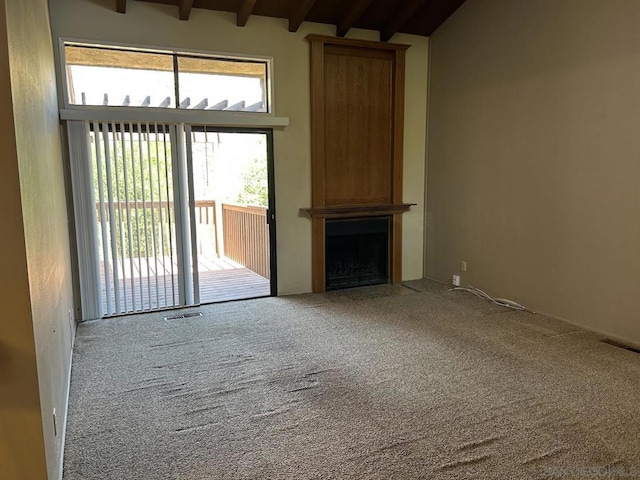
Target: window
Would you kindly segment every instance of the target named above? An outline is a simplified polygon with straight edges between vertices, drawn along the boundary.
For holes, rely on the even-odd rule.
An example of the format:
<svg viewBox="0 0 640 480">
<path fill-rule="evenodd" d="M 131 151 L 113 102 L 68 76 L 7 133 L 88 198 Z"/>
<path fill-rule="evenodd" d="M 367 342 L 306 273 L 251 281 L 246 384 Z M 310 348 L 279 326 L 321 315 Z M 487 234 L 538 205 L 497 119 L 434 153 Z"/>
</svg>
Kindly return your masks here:
<svg viewBox="0 0 640 480">
<path fill-rule="evenodd" d="M 179 56 L 177 60 L 178 70 L 178 87 L 181 104 L 186 108 L 207 108 L 216 110 L 267 112 L 266 93 L 266 64 L 232 61 L 216 60 Z"/>
<path fill-rule="evenodd" d="M 260 112 L 270 112 L 268 89 L 268 60 L 261 60 L 193 55 L 180 53 L 140 51 L 73 44 L 67 43 L 64 47 L 65 64 L 67 81 L 67 100 L 70 105 L 121 107 L 170 108 L 201 110 Z"/>
</svg>

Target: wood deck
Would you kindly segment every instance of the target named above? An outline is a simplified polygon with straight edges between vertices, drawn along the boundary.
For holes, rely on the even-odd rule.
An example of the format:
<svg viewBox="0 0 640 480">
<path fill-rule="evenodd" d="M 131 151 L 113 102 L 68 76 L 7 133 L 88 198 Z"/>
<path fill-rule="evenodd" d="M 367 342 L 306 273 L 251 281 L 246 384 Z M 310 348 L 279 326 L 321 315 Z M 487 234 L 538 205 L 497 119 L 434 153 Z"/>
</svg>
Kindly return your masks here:
<svg viewBox="0 0 640 480">
<path fill-rule="evenodd" d="M 260 297 L 270 295 L 270 281 L 248 269 L 243 267 L 237 269 L 200 272 L 199 276 L 200 286 L 200 303 L 211 303 Z"/>
<path fill-rule="evenodd" d="M 117 314 L 138 312 L 179 306 L 179 298 L 176 272 L 178 271 L 176 260 L 169 257 L 154 259 L 136 258 L 132 261 L 128 259 L 118 265 L 118 270 L 121 280 L 119 286 L 120 307 L 116 308 Z M 212 303 L 260 297 L 270 295 L 270 281 L 237 263 L 224 257 L 198 254 L 200 304 Z M 114 288 L 107 297 L 104 269 L 102 269 L 102 295 L 105 312 L 113 311 L 116 304 Z M 109 264 L 108 269 L 110 276 L 113 271 L 113 265 Z M 106 306 L 108 301 L 111 306 L 111 311 Z"/>
</svg>

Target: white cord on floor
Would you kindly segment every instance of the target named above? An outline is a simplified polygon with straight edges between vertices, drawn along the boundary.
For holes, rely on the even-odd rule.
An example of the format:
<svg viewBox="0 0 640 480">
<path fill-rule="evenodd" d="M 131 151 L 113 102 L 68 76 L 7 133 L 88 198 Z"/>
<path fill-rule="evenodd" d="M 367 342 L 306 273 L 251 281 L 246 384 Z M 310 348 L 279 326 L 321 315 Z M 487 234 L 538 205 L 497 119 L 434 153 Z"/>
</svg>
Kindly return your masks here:
<svg viewBox="0 0 640 480">
<path fill-rule="evenodd" d="M 466 287 L 454 287 L 448 290 L 451 291 L 466 291 L 491 302 L 497 305 L 515 310 L 522 311 L 526 311 L 530 313 L 535 313 L 535 312 L 520 304 L 514 301 L 506 299 L 500 298 L 494 298 L 489 295 L 485 292 L 475 287 L 471 286 Z"/>
</svg>

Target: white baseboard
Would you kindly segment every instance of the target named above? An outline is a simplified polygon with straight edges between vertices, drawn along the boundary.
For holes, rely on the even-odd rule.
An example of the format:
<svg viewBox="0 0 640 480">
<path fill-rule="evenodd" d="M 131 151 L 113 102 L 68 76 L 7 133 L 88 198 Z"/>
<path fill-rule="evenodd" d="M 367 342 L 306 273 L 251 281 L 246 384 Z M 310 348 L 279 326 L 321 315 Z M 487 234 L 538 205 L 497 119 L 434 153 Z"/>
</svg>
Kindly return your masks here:
<svg viewBox="0 0 640 480">
<path fill-rule="evenodd" d="M 76 329 L 77 326 L 74 322 L 74 327 L 71 333 L 71 345 L 69 359 L 69 366 L 65 385 L 66 389 L 62 420 L 61 437 L 59 457 L 59 462 L 60 468 L 55 480 L 62 480 L 64 469 L 64 457 L 68 414 L 69 408 L 70 388 L 72 367 L 73 355 L 75 341 Z"/>
</svg>

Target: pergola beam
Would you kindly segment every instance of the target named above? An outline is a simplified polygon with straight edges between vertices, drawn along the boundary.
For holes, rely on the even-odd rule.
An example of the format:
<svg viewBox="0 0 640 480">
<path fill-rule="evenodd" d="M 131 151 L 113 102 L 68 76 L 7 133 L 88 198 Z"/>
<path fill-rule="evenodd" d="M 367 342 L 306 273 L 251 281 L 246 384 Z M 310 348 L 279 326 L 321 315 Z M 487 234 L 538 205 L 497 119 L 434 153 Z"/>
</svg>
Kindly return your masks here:
<svg viewBox="0 0 640 480">
<path fill-rule="evenodd" d="M 180 20 L 185 21 L 189 20 L 190 15 L 193 4 L 193 0 L 180 0 L 179 5 L 179 16 Z"/>
<path fill-rule="evenodd" d="M 256 4 L 257 0 L 243 0 L 237 13 L 237 26 L 241 26 L 241 27 L 245 26 Z"/>
<path fill-rule="evenodd" d="M 289 32 L 297 32 L 300 26 L 306 18 L 309 12 L 316 2 L 318 0 L 301 0 L 297 9 L 289 19 Z"/>
<path fill-rule="evenodd" d="M 126 12 L 126 0 L 116 0 L 116 11 L 119 13 L 125 14 Z"/>
<path fill-rule="evenodd" d="M 361 17 L 372 2 L 372 0 L 356 0 L 351 3 L 351 7 L 346 14 L 337 25 L 337 37 L 344 37 L 353 26 Z"/>
<path fill-rule="evenodd" d="M 392 38 L 394 34 L 401 30 L 412 16 L 416 14 L 421 7 L 426 3 L 426 0 L 408 0 L 400 10 L 396 14 L 385 26 L 380 33 L 380 40 L 386 42 Z"/>
</svg>

